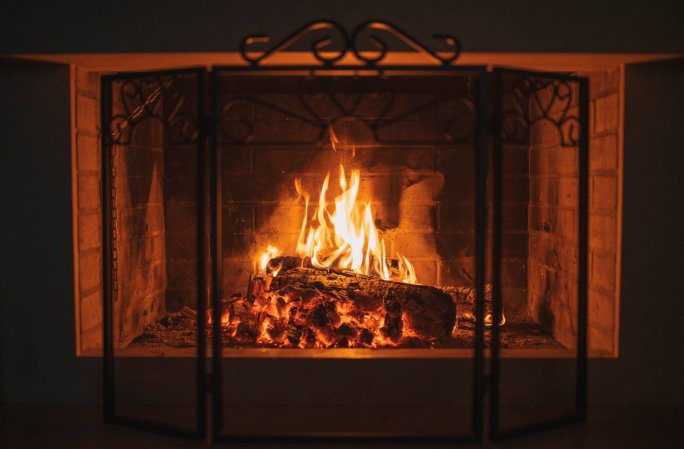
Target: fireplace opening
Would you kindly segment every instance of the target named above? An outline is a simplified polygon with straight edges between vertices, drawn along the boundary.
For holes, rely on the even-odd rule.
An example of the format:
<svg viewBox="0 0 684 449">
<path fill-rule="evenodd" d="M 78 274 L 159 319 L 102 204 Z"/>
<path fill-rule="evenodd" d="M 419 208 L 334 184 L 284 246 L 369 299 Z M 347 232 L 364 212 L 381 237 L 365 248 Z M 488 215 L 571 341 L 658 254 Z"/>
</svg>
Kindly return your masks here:
<svg viewBox="0 0 684 449">
<path fill-rule="evenodd" d="M 105 412 L 109 421 L 123 420 L 135 425 L 157 419 L 157 429 L 185 430 L 195 437 L 205 431 L 210 396 L 216 435 L 291 435 L 296 424 L 346 432 L 353 427 L 368 430 L 367 419 L 341 410 L 327 416 L 330 407 L 389 404 L 407 408 L 403 416 L 417 416 L 399 434 L 482 435 L 487 396 L 492 436 L 506 431 L 499 418 L 518 428 L 559 415 L 576 421 L 583 414 L 587 355 L 595 357 L 617 356 L 621 152 L 621 67 L 602 64 L 579 66 L 571 58 L 555 54 L 552 72 L 543 61 L 521 56 L 525 69 L 491 68 L 491 55 L 481 55 L 476 65 L 452 64 L 461 49 L 455 37 L 435 36 L 452 51 L 434 52 L 385 22 L 366 22 L 349 34 L 332 21 L 311 25 L 264 52 L 253 49 L 269 39 L 253 35 L 242 42 L 240 64 L 223 55 L 172 56 L 155 71 L 73 67 L 75 206 L 78 353 L 105 356 Z M 405 53 L 388 51 L 376 34 L 363 44 L 366 33 L 388 33 L 429 62 L 415 62 Z M 332 33 L 331 39 L 313 40 L 311 52 L 297 53 L 295 42 L 314 33 Z M 423 404 L 438 418 L 423 428 L 417 414 Z M 427 385 L 422 369 L 454 379 Z M 302 383 L 317 393 L 310 397 L 284 386 Z M 262 403 L 271 409 L 267 414 L 290 417 L 264 424 Z M 362 366 L 379 370 L 374 377 L 356 370 Z M 540 366 L 553 375 L 537 383 Z M 398 421 L 385 429 L 395 436 Z"/>
<path fill-rule="evenodd" d="M 107 73 L 74 68 L 75 120 L 74 138 L 78 292 L 77 301 L 77 338 L 79 354 L 96 355 L 102 346 L 103 254 L 101 214 L 111 212 L 113 261 L 107 268 L 112 274 L 114 344 L 119 355 L 194 356 L 201 323 L 210 342 L 218 322 L 225 356 L 258 356 L 280 348 L 278 357 L 301 356 L 345 357 L 353 354 L 371 357 L 471 357 L 474 343 L 477 266 L 477 188 L 478 74 L 461 71 L 343 70 L 334 71 L 236 71 L 214 68 L 209 76 L 200 70 L 137 73 L 108 77 Z M 501 101 L 485 105 L 487 127 L 501 129 L 500 155 L 493 154 L 493 134 L 488 132 L 487 223 L 484 233 L 483 333 L 486 349 L 494 336 L 500 340 L 502 356 L 563 357 L 577 349 L 577 313 L 580 201 L 578 135 L 578 112 L 578 84 L 542 76 L 523 76 L 512 70 L 488 85 L 488 95 Z M 600 67 L 561 73 L 588 77 L 590 116 L 589 243 L 589 343 L 592 356 L 616 355 L 619 258 L 621 68 Z M 102 176 L 100 141 L 103 136 L 111 143 L 111 210 L 105 211 L 95 188 Z M 209 176 L 213 147 L 219 156 L 216 177 L 219 198 L 211 198 Z M 208 228 L 214 200 L 221 224 L 214 243 Z M 501 306 L 498 323 L 494 318 L 497 275 Z M 214 311 L 208 298 L 220 289 L 220 305 Z M 217 285 L 208 285 L 213 266 L 217 266 Z M 101 110 L 110 118 L 100 130 Z M 106 102 L 99 87 L 108 84 Z M 501 162 L 499 177 L 494 174 L 496 160 Z M 207 233 L 197 237 L 203 223 Z M 197 288 L 202 276 L 206 289 Z"/>
<path fill-rule="evenodd" d="M 453 295 L 437 286 L 453 272 L 473 278 L 475 249 L 475 126 L 476 80 L 470 76 L 300 77 L 246 81 L 222 74 L 219 78 L 220 103 L 235 108 L 221 117 L 224 142 L 250 154 L 253 160 L 252 174 L 236 176 L 230 158 L 233 150 L 224 150 L 224 193 L 226 238 L 238 242 L 235 246 L 224 243 L 224 293 L 234 293 L 235 302 L 228 302 L 221 325 L 228 345 L 307 348 L 371 348 L 467 346 L 463 339 L 454 338 L 458 330 L 455 294 L 465 295 L 475 286 L 468 280 Z M 246 114 L 253 114 L 253 135 L 237 140 L 231 134 Z M 265 179 L 265 184 L 246 187 L 246 199 L 229 194 L 236 182 L 243 186 L 254 176 Z M 442 163 L 464 164 L 461 176 L 439 168 Z M 459 210 L 460 228 L 448 226 L 449 209 Z M 316 127 L 297 118 L 315 116 Z M 246 212 L 255 216 L 254 224 L 239 216 Z M 245 314 L 241 308 L 254 301 Z M 244 279 L 251 278 L 246 289 Z"/>
<path fill-rule="evenodd" d="M 444 355 L 470 357 L 475 335 L 476 220 L 477 76 L 472 74 L 347 73 L 258 76 L 216 72 L 216 147 L 220 157 L 220 265 L 221 293 L 220 327 L 225 354 L 250 354 L 265 348 L 320 349 L 376 349 L 415 349 L 408 354 L 435 354 L 420 349 L 444 349 Z M 193 355 L 197 344 L 198 298 L 202 298 L 207 339 L 212 337 L 213 318 L 207 292 L 197 291 L 197 278 L 210 267 L 208 236 L 199 246 L 197 235 L 200 221 L 208 222 L 209 190 L 200 180 L 197 113 L 202 101 L 194 73 L 117 79 L 111 83 L 111 113 L 114 229 L 115 345 L 119 354 Z M 577 109 L 577 86 L 545 82 L 536 87 L 511 75 L 503 78 L 502 112 L 525 101 L 531 126 L 521 135 L 520 117 L 505 117 L 503 125 L 510 138 L 502 144 L 501 283 L 502 310 L 497 328 L 504 355 L 535 351 L 540 356 L 561 355 L 576 348 L 576 302 L 564 303 L 560 297 L 577 297 L 578 152 L 563 146 L 563 140 L 578 137 L 571 121 L 558 128 L 547 120 L 534 121 L 549 103 L 557 117 L 568 106 Z M 492 264 L 485 270 L 485 344 L 488 348 L 494 324 L 492 305 Z M 493 257 L 493 173 L 488 178 L 487 258 Z M 614 78 L 615 74 L 600 73 L 593 76 L 602 83 Z"/>
</svg>

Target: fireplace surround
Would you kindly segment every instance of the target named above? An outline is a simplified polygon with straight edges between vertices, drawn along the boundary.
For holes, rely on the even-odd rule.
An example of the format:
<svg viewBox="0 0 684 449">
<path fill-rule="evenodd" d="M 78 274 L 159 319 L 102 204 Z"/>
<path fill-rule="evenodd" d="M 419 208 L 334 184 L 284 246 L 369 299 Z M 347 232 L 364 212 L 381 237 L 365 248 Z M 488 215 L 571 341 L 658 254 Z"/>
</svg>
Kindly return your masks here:
<svg viewBox="0 0 684 449">
<path fill-rule="evenodd" d="M 243 53 L 250 65 L 239 67 L 212 67 L 210 76 L 203 70 L 126 73 L 102 76 L 103 153 L 104 169 L 103 221 L 105 314 L 104 352 L 110 369 L 116 360 L 118 376 L 134 356 L 195 357 L 199 392 L 210 382 L 215 395 L 219 394 L 217 378 L 205 377 L 206 371 L 221 372 L 221 357 L 460 358 L 472 364 L 473 436 L 482 437 L 483 386 L 491 385 L 492 436 L 506 433 L 495 428 L 498 357 L 574 358 L 579 378 L 586 359 L 582 301 L 586 306 L 588 243 L 586 233 L 589 179 L 582 176 L 582 146 L 588 148 L 588 79 L 571 75 L 452 65 L 453 60 L 422 46 L 391 25 L 369 21 L 349 36 L 332 22 L 307 26 L 260 56 L 249 48 L 262 38 L 246 38 Z M 294 179 L 310 183 L 309 193 L 316 199 L 326 172 L 336 181 L 339 163 L 360 171 L 360 192 L 371 200 L 373 221 L 394 253 L 399 248 L 412 263 L 420 284 L 447 289 L 454 299 L 459 333 L 449 345 L 431 336 L 428 344 L 399 344 L 400 348 L 321 348 L 325 341 L 318 338 L 311 348 L 283 349 L 255 341 L 217 348 L 210 335 L 225 335 L 221 313 L 235 292 L 245 296 L 250 275 L 263 275 L 255 265 L 255 252 L 272 243 L 296 243 L 304 208 L 298 200 Z M 284 48 L 312 42 L 317 42 L 310 64 L 268 65 Z M 378 42 L 406 45 L 426 56 L 428 65 L 389 64 L 397 56 Z M 189 322 L 194 342 L 182 341 L 179 346 L 158 343 L 160 325 L 171 327 Z M 516 326 L 528 322 L 536 326 L 525 330 L 533 347 L 517 347 Z M 212 371 L 206 367 L 204 346 L 214 346 Z M 340 32 L 322 47 L 316 36 Z M 369 31 L 377 41 L 356 46 Z M 579 381 L 576 416 L 580 416 L 582 385 Z M 126 421 L 121 406 L 111 418 Z M 392 108 L 382 103 L 384 97 L 393 96 Z M 454 38 L 442 37 L 447 44 L 459 45 Z M 344 59 L 358 56 L 356 66 Z M 123 379 L 109 377 L 110 386 Z M 492 371 L 485 377 L 485 360 Z M 350 45 L 333 51 L 340 42 Z M 115 173 L 108 185 L 106 173 Z M 176 334 L 189 331 L 177 326 Z"/>
</svg>

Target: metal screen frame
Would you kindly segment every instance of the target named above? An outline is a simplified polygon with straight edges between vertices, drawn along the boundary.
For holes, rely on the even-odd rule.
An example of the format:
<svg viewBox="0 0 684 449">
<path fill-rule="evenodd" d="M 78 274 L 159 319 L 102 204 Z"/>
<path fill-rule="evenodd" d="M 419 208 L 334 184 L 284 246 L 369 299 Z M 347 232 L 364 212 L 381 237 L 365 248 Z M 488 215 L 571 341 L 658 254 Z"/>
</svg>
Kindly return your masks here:
<svg viewBox="0 0 684 449">
<path fill-rule="evenodd" d="M 588 174 L 588 79 L 552 73 L 502 69 L 489 70 L 484 66 L 453 66 L 460 53 L 460 42 L 452 35 L 436 34 L 432 38 L 450 47 L 448 52 L 434 52 L 395 26 L 385 22 L 371 20 L 362 23 L 349 33 L 335 21 L 313 22 L 300 28 L 280 42 L 264 50 L 257 51 L 252 47 L 271 42 L 266 35 L 247 35 L 239 48 L 246 65 L 213 67 L 209 75 L 204 68 L 130 73 L 103 76 L 101 82 L 102 153 L 103 323 L 103 407 L 105 422 L 195 439 L 206 438 L 209 424 L 211 441 L 235 443 L 323 443 L 328 442 L 443 443 L 482 442 L 487 438 L 498 439 L 584 420 L 587 405 L 587 314 Z M 198 342 L 196 358 L 197 418 L 195 430 L 189 431 L 160 423 L 128 418 L 117 414 L 115 402 L 112 290 L 113 244 L 111 133 L 111 83 L 116 80 L 194 72 L 198 80 L 197 140 L 198 198 L 198 317 L 206 315 L 205 292 L 210 291 L 213 320 L 212 335 L 220 335 L 223 260 L 219 255 L 222 250 L 221 177 L 222 163 L 217 136 L 219 112 L 217 89 L 219 74 L 271 76 L 304 73 L 312 75 L 334 72 L 349 74 L 373 72 L 370 76 L 399 72 L 414 74 L 457 74 L 467 72 L 477 77 L 477 104 L 474 143 L 476 147 L 476 261 L 475 344 L 473 350 L 473 402 L 471 435 L 410 436 L 381 433 L 306 434 L 261 435 L 255 434 L 221 435 L 223 421 L 222 370 L 223 355 L 221 339 L 213 337 L 211 371 L 207 362 L 207 345 L 204 319 L 197 319 Z M 575 413 L 570 416 L 502 433 L 499 428 L 500 335 L 497 325 L 491 328 L 491 356 L 488 375 L 485 354 L 485 276 L 490 262 L 493 275 L 493 323 L 499 322 L 502 313 L 501 294 L 501 157 L 502 131 L 500 77 L 503 72 L 569 80 L 580 84 L 579 189 L 580 204 L 579 233 L 578 339 L 575 405 Z M 289 49 L 310 33 L 324 31 L 328 36 L 313 41 L 309 48 L 314 63 L 287 65 L 261 64 L 265 59 Z M 389 33 L 391 37 L 432 62 L 424 65 L 394 65 L 381 63 L 391 46 L 377 33 Z M 488 208 L 487 180 L 489 148 L 493 148 L 493 260 L 488 260 L 486 252 Z M 347 56 L 356 57 L 357 64 L 337 64 Z M 207 395 L 212 398 L 210 423 L 208 419 Z M 489 390 L 489 413 L 485 416 L 485 396 Z M 341 49 L 330 49 L 331 42 L 341 44 Z M 204 207 L 208 207 L 209 220 L 206 224 Z M 210 82 L 209 89 L 203 88 L 207 78 Z M 207 235 L 209 254 L 205 253 Z"/>
<path fill-rule="evenodd" d="M 315 435 L 289 434 L 264 436 L 260 435 L 221 435 L 221 425 L 223 421 L 222 371 L 222 361 L 231 357 L 222 356 L 222 342 L 213 338 L 212 391 L 213 396 L 212 419 L 212 441 L 229 443 L 258 442 L 262 443 L 373 442 L 395 443 L 402 442 L 444 443 L 481 442 L 484 437 L 484 397 L 486 390 L 484 354 L 484 301 L 476 301 L 476 322 L 473 367 L 474 372 L 473 399 L 472 435 L 422 436 L 411 437 L 384 433 L 355 433 Z M 222 247 L 222 217 L 219 213 L 221 202 L 221 184 L 222 154 L 217 149 L 217 119 L 219 115 L 218 94 L 218 76 L 222 73 L 241 75 L 273 76 L 331 71 L 352 75 L 356 72 L 370 70 L 367 66 L 294 66 L 249 67 L 219 66 L 213 68 L 211 75 L 212 118 L 211 147 L 211 209 L 212 231 L 211 259 L 215 261 L 213 268 L 212 292 L 213 334 L 220 335 L 220 299 L 222 295 L 222 259 L 218 252 Z M 487 221 L 486 191 L 487 175 L 487 159 L 489 132 L 488 110 L 489 74 L 485 66 L 393 66 L 383 65 L 377 72 L 384 75 L 393 72 L 417 74 L 434 72 L 456 74 L 468 73 L 477 75 L 477 120 L 475 141 L 476 153 L 476 297 L 484 298 L 486 262 L 485 252 Z"/>
<path fill-rule="evenodd" d="M 549 72 L 543 72 L 504 68 L 495 68 L 492 73 L 492 96 L 494 129 L 492 166 L 493 174 L 493 248 L 492 252 L 493 272 L 493 323 L 500 322 L 502 315 L 501 275 L 502 255 L 502 192 L 503 184 L 502 149 L 509 137 L 505 131 L 501 79 L 502 75 L 510 74 L 523 78 L 536 78 L 576 83 L 578 87 L 578 116 L 567 117 L 579 126 L 578 139 L 566 142 L 561 134 L 561 146 L 578 146 L 578 208 L 579 212 L 578 229 L 578 256 L 577 339 L 575 383 L 575 410 L 571 414 L 502 431 L 500 427 L 500 334 L 498 326 L 492 326 L 491 343 L 489 417 L 490 439 L 499 440 L 585 421 L 587 406 L 587 357 L 588 249 L 589 143 L 589 78 Z M 529 132 L 530 123 L 526 123 L 523 132 Z M 561 132 L 562 123 L 552 123 Z"/>
<path fill-rule="evenodd" d="M 196 144 L 197 170 L 197 190 L 196 194 L 197 206 L 197 298 L 198 316 L 204 316 L 206 312 L 206 304 L 204 300 L 206 296 L 206 254 L 205 247 L 206 231 L 205 214 L 202 209 L 206 198 L 205 191 L 206 131 L 203 125 L 205 117 L 204 108 L 206 70 L 198 68 L 144 72 L 128 72 L 101 77 L 101 105 L 102 197 L 103 289 L 103 412 L 105 422 L 182 437 L 201 440 L 206 436 L 207 419 L 206 406 L 207 400 L 206 351 L 205 320 L 197 320 L 196 385 L 196 421 L 194 431 L 156 421 L 123 416 L 117 413 L 115 393 L 115 362 L 113 334 L 113 297 L 114 281 L 113 277 L 115 256 L 113 245 L 114 235 L 114 217 L 112 213 L 113 199 L 113 180 L 112 147 L 118 143 L 111 130 L 117 117 L 112 117 L 112 83 L 116 81 L 127 81 L 137 79 L 153 79 L 157 77 L 194 74 L 197 78 L 197 107 L 195 121 L 196 137 L 191 140 Z M 170 124 L 165 117 L 154 117 L 163 123 L 165 135 L 169 135 Z M 131 123 L 131 129 L 136 125 L 135 118 Z"/>
</svg>

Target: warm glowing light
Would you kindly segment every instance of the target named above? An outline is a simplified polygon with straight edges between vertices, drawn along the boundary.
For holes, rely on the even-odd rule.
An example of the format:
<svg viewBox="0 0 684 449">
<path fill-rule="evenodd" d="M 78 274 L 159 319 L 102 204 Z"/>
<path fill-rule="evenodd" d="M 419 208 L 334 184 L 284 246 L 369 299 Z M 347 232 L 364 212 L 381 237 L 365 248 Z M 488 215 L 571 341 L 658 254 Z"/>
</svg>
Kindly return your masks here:
<svg viewBox="0 0 684 449">
<path fill-rule="evenodd" d="M 375 224 L 370 200 L 363 202 L 359 200 L 360 178 L 360 170 L 352 170 L 348 178 L 344 166 L 340 164 L 338 181 L 341 193 L 331 201 L 327 200 L 330 186 L 330 172 L 326 175 L 318 197 L 318 202 L 311 216 L 309 216 L 310 195 L 303 191 L 300 180 L 295 180 L 295 188 L 304 199 L 304 216 L 297 245 L 297 256 L 310 258 L 313 266 L 322 269 L 347 269 L 360 274 L 375 275 L 382 279 L 416 284 L 417 280 L 414 267 L 406 257 L 398 255 L 397 267 L 393 269 L 385 240 Z"/>
<path fill-rule="evenodd" d="M 329 126 L 329 131 L 331 147 L 332 147 L 333 151 L 337 151 L 337 145 L 339 142 L 339 140 L 334 130 L 334 128 L 331 123 Z"/>
<path fill-rule="evenodd" d="M 493 318 L 492 314 L 487 314 L 484 319 L 485 326 L 487 327 L 491 327 L 493 322 Z M 499 327 L 503 326 L 506 322 L 506 318 L 503 309 L 501 312 L 501 319 L 499 323 Z"/>
<path fill-rule="evenodd" d="M 267 249 L 259 258 L 259 267 L 261 273 L 266 273 L 269 266 L 269 262 L 274 258 L 279 256 L 282 252 L 276 247 L 269 244 Z M 271 274 L 275 277 L 280 269 L 280 267 L 272 268 Z"/>
</svg>

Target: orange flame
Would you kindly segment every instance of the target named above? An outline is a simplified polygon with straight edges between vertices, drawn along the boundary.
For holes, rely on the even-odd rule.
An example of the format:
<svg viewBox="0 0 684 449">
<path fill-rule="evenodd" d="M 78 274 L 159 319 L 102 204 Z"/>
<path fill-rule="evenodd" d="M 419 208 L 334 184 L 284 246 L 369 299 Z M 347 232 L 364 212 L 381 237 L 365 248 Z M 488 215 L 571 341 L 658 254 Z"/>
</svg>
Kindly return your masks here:
<svg viewBox="0 0 684 449">
<path fill-rule="evenodd" d="M 493 323 L 493 318 L 492 314 L 488 314 L 484 317 L 484 321 L 485 327 L 491 327 Z M 503 310 L 501 312 L 501 318 L 499 323 L 499 327 L 503 326 L 506 322 L 506 317 Z"/>
<path fill-rule="evenodd" d="M 269 244 L 267 250 L 261 255 L 259 259 L 259 263 L 260 273 L 265 274 L 269 266 L 269 262 L 274 258 L 280 255 L 281 251 L 276 247 Z M 271 267 L 271 274 L 273 277 L 277 276 L 278 271 L 280 270 L 281 266 L 277 267 Z"/>
<path fill-rule="evenodd" d="M 388 255 L 388 249 L 381 233 L 375 225 L 370 201 L 359 202 L 360 170 L 352 170 L 349 178 L 346 177 L 344 166 L 340 163 L 339 174 L 339 185 L 342 192 L 331 202 L 327 201 L 330 179 L 330 172 L 325 177 L 313 215 L 309 219 L 309 195 L 301 190 L 301 180 L 294 181 L 297 191 L 303 196 L 305 203 L 305 210 L 297 246 L 297 256 L 310 258 L 313 266 L 324 269 L 348 269 L 360 274 L 375 275 L 385 280 L 391 280 L 415 284 L 417 280 L 414 267 L 407 258 L 398 255 L 398 270 L 392 270 L 392 262 Z"/>
</svg>

